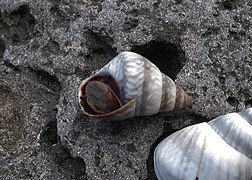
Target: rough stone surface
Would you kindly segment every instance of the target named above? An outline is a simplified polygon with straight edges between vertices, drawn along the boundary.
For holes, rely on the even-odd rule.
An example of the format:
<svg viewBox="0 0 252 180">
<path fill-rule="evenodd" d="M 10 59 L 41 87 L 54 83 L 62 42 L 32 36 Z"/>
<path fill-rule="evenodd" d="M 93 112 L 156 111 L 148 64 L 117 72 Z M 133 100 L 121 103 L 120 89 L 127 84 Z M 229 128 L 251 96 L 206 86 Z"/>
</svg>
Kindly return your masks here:
<svg viewBox="0 0 252 180">
<path fill-rule="evenodd" d="M 155 179 L 152 158 L 154 149 L 159 142 L 168 135 L 186 126 L 211 119 L 222 114 L 240 110 L 252 105 L 252 4 L 250 0 L 225 0 L 205 1 L 175 0 L 171 1 L 157 0 L 140 1 L 136 0 L 61 0 L 0 0 L 0 137 L 0 179 Z M 102 67 L 118 53 L 125 50 L 130 50 L 141 54 L 148 58 L 186 90 L 193 98 L 194 102 L 191 109 L 155 115 L 148 117 L 138 117 L 120 122 L 101 122 L 85 116 L 81 111 L 77 101 L 78 87 L 82 80 L 89 76 L 91 72 Z"/>
</svg>

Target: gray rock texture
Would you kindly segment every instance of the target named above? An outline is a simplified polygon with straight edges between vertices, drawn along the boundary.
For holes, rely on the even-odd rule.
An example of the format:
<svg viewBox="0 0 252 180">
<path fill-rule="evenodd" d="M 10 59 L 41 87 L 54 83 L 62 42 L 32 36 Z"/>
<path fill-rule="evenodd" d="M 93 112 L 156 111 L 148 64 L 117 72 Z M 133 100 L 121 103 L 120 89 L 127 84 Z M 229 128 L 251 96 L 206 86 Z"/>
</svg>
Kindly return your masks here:
<svg viewBox="0 0 252 180">
<path fill-rule="evenodd" d="M 180 0 L 167 1 L 163 0 L 56 0 L 0 0 L 0 138 L 0 179 L 117 179 L 156 179 L 153 169 L 152 155 L 157 144 L 168 135 L 186 126 L 211 119 L 217 116 L 230 112 L 238 111 L 252 105 L 252 5 L 251 0 L 208 0 L 202 1 Z M 82 113 L 78 104 L 78 88 L 82 80 L 88 77 L 93 71 L 102 67 L 117 54 L 123 50 L 133 51 L 143 55 L 150 60 L 186 90 L 193 98 L 192 109 L 155 115 L 148 117 L 138 117 L 120 122 L 101 122 L 86 116 Z"/>
</svg>

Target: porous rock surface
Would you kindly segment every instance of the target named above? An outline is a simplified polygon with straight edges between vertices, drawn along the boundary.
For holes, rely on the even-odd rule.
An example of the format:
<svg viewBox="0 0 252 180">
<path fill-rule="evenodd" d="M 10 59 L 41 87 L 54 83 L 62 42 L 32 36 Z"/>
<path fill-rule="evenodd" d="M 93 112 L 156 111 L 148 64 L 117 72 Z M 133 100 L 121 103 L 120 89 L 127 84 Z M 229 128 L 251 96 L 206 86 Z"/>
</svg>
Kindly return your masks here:
<svg viewBox="0 0 252 180">
<path fill-rule="evenodd" d="M 252 103 L 252 4 L 250 0 L 208 0 L 202 1 L 180 0 L 167 1 L 163 0 L 96 0 L 0 0 L 0 138 L 0 179 L 136 179 L 155 179 L 152 158 L 154 149 L 159 142 L 168 135 L 186 126 L 196 123 L 209 120 L 217 116 L 249 107 Z M 137 52 L 148 58 L 186 90 L 192 96 L 194 101 L 191 109 L 155 115 L 148 117 L 138 117 L 120 122 L 101 122 L 86 116 L 82 113 L 78 104 L 78 87 L 82 80 L 89 76 L 93 70 L 99 69 L 120 52 L 125 50 Z"/>
</svg>

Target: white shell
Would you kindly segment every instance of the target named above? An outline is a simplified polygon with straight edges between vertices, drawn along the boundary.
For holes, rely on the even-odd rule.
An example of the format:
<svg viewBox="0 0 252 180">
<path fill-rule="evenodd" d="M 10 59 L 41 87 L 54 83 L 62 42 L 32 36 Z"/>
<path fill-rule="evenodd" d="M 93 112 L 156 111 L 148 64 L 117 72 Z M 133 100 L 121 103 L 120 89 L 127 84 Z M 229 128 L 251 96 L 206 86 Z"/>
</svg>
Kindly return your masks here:
<svg viewBox="0 0 252 180">
<path fill-rule="evenodd" d="M 107 119 L 115 119 L 117 120 L 130 118 L 136 116 L 143 116 L 155 114 L 159 112 L 170 111 L 190 106 L 191 101 L 190 97 L 183 91 L 181 87 L 177 85 L 167 76 L 160 72 L 160 70 L 152 63 L 141 55 L 131 52 L 122 52 L 101 69 L 97 73 L 83 81 L 80 86 L 79 95 L 79 102 L 84 113 L 90 116 Z M 112 112 L 106 114 L 98 115 L 88 112 L 87 108 L 85 108 L 86 95 L 85 90 L 86 85 L 91 81 L 96 80 L 107 81 L 104 83 L 110 83 L 105 79 L 109 77 L 113 82 L 114 80 L 117 87 L 119 93 L 116 93 L 119 97 L 122 107 Z"/>
<path fill-rule="evenodd" d="M 252 180 L 252 128 L 251 124 L 252 120 L 252 108 L 236 113 L 231 113 L 217 118 L 207 123 L 202 123 L 190 126 L 178 131 L 164 139 L 156 148 L 154 154 L 154 166 L 155 172 L 159 180 L 165 180 L 170 179 L 174 180 L 179 179 L 193 180 L 198 179 L 210 180 L 217 179 L 225 180 L 228 179 L 237 179 Z"/>
</svg>

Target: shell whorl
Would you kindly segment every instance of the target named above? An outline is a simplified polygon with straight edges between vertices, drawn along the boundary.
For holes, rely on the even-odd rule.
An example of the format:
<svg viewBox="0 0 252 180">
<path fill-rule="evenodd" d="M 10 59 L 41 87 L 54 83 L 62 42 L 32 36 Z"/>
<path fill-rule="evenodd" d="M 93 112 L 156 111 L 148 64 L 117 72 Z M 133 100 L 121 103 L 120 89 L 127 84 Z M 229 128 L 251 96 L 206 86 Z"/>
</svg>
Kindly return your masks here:
<svg viewBox="0 0 252 180">
<path fill-rule="evenodd" d="M 251 122 L 252 116 L 252 108 L 250 108 L 237 113 L 231 113 L 217 118 L 207 123 L 202 123 L 190 126 L 178 131 L 164 139 L 156 148 L 154 154 L 154 166 L 155 172 L 159 180 L 170 179 L 248 179 L 252 179 L 252 126 L 247 122 Z"/>
<path fill-rule="evenodd" d="M 191 102 L 191 97 L 187 95 L 183 89 L 178 85 L 177 85 L 167 76 L 163 74 L 162 75 L 162 97 L 160 109 L 160 112 L 165 112 L 174 110 L 179 109 L 181 109 L 185 107 L 189 107 Z"/>
<path fill-rule="evenodd" d="M 129 112 L 123 112 L 120 110 L 114 113 L 116 119 L 127 119 L 119 114 L 122 113 L 127 117 L 152 115 L 160 112 L 173 111 L 171 110 L 187 107 L 190 105 L 191 100 L 189 96 L 184 92 L 182 88 L 178 86 L 167 76 L 160 72 L 160 70 L 152 63 L 141 55 L 131 52 L 122 52 L 112 60 L 100 70 L 92 77 L 83 81 L 80 87 L 80 103 L 82 106 L 82 97 L 85 96 L 85 90 L 82 88 L 91 80 L 96 76 L 111 76 L 116 83 L 119 92 L 118 97 L 123 105 L 122 107 L 129 106 L 123 110 Z M 87 114 L 90 115 L 90 113 L 86 113 L 85 109 L 82 110 Z M 128 106 L 129 101 L 131 105 Z M 110 119 L 113 115 L 111 113 Z M 129 108 L 135 108 L 133 110 Z"/>
<path fill-rule="evenodd" d="M 109 72 L 117 81 L 121 94 L 121 98 L 123 99 L 123 103 L 126 103 L 135 98 L 136 98 L 136 107 L 135 114 L 136 116 L 154 114 L 159 112 L 161 102 L 162 90 L 162 77 L 161 73 L 157 67 L 145 58 L 135 53 L 127 52 L 123 52 L 116 57 L 106 66 L 103 68 L 107 68 Z"/>
<path fill-rule="evenodd" d="M 209 122 L 209 124 L 218 135 L 228 144 L 238 151 L 242 153 L 248 157 L 252 159 L 252 127 L 245 118 L 244 118 L 239 114 L 243 114 L 243 111 L 239 113 L 232 113 L 222 116 L 219 117 Z"/>
</svg>

